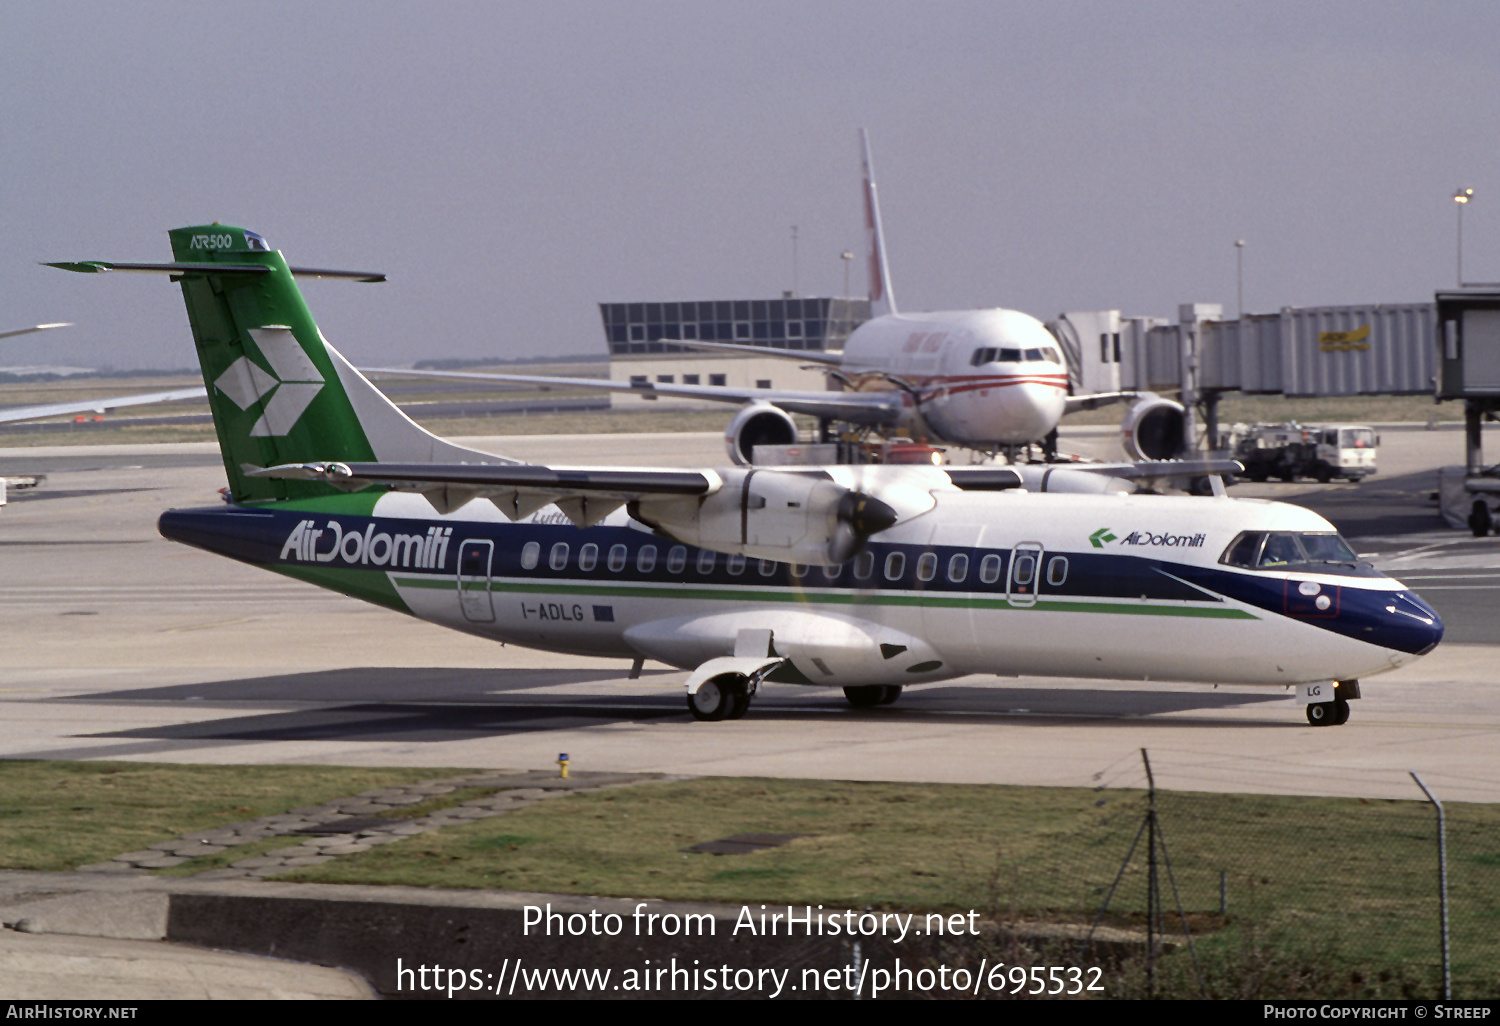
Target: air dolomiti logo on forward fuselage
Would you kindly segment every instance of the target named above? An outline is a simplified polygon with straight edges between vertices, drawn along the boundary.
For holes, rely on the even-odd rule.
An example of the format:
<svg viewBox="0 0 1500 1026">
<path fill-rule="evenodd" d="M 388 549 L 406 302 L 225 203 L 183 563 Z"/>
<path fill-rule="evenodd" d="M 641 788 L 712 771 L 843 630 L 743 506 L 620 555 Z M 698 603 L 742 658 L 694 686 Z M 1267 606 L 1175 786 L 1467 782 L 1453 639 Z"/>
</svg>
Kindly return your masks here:
<svg viewBox="0 0 1500 1026">
<path fill-rule="evenodd" d="M 370 522 L 363 531 L 345 529 L 336 520 L 328 520 L 325 527 L 319 528 L 313 519 L 301 520 L 286 539 L 279 558 L 284 561 L 331 563 L 337 560 L 347 565 L 366 565 L 429 569 L 442 569 L 453 528 L 432 526 L 423 534 L 395 534 L 376 531 L 374 521 Z"/>
<path fill-rule="evenodd" d="M 1120 539 L 1107 528 L 1100 528 L 1088 538 L 1093 547 L 1102 549 L 1107 543 L 1117 541 L 1122 546 L 1153 546 L 1187 548 L 1197 548 L 1202 546 L 1206 539 L 1206 533 L 1186 534 L 1154 533 L 1150 531 L 1133 531 Z"/>
</svg>

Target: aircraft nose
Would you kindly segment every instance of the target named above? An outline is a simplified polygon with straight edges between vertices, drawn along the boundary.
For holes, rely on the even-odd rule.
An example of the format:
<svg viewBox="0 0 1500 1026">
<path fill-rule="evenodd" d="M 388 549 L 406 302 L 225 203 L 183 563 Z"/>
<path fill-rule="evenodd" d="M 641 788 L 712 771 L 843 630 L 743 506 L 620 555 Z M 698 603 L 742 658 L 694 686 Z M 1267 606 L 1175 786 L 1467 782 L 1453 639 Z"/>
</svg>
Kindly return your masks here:
<svg viewBox="0 0 1500 1026">
<path fill-rule="evenodd" d="M 1395 633 L 1400 637 L 1400 643 L 1392 647 L 1418 655 L 1425 655 L 1438 645 L 1444 635 L 1444 626 L 1437 612 L 1417 595 L 1409 591 L 1395 592 L 1390 604 L 1385 607 Z"/>
</svg>

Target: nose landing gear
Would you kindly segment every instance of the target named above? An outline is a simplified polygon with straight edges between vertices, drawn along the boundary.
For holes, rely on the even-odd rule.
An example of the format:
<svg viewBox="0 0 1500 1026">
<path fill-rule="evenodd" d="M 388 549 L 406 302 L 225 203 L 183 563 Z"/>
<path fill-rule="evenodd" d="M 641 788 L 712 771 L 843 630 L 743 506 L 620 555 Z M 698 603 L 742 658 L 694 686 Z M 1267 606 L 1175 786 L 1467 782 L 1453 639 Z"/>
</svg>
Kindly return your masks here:
<svg viewBox="0 0 1500 1026">
<path fill-rule="evenodd" d="M 1337 699 L 1333 702 L 1309 704 L 1306 708 L 1306 713 L 1309 723 L 1316 726 L 1342 725 L 1348 721 L 1350 714 L 1350 705 L 1345 699 Z"/>
</svg>

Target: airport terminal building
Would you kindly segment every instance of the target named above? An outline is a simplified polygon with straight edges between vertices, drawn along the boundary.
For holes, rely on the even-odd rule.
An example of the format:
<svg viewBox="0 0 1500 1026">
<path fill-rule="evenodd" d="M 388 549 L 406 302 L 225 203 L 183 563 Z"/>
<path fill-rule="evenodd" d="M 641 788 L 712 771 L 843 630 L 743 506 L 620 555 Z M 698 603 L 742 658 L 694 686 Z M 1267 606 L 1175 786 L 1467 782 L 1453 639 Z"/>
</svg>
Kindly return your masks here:
<svg viewBox="0 0 1500 1026">
<path fill-rule="evenodd" d="M 795 361 L 776 356 L 759 359 L 741 354 L 700 352 L 669 343 L 673 339 L 730 343 L 774 350 L 824 353 L 841 350 L 850 332 L 870 318 L 870 301 L 845 297 L 799 297 L 787 293 L 776 299 L 600 303 L 600 312 L 610 356 L 611 380 L 724 387 L 753 387 L 822 390 L 831 386 L 820 369 L 805 369 Z M 614 404 L 639 404 L 639 397 L 616 394 Z"/>
</svg>

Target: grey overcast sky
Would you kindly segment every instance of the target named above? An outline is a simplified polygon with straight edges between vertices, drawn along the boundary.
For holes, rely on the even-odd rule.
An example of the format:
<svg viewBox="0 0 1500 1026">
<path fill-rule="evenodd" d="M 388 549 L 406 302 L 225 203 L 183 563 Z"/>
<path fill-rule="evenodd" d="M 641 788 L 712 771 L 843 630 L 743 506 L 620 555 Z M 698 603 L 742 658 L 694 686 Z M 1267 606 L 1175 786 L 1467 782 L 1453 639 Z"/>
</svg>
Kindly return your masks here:
<svg viewBox="0 0 1500 1026">
<path fill-rule="evenodd" d="M 1245 303 L 1252 313 L 1296 305 L 1422 301 L 1455 282 L 1455 186 L 1475 188 L 1464 222 L 1466 278 L 1500 282 L 1500 3 L 1480 2 L 1125 2 L 922 2 L 794 0 L 663 2 L 86 2 L 13 0 L 0 6 L 0 328 L 71 319 L 78 328 L 0 344 L 0 363 L 179 368 L 194 363 L 179 291 L 163 278 L 67 275 L 36 263 L 64 259 L 168 260 L 166 229 L 216 220 L 259 230 L 294 263 L 386 271 L 388 285 L 309 282 L 303 288 L 326 337 L 360 365 L 439 357 L 536 356 L 604 351 L 596 302 L 776 296 L 793 285 L 791 225 L 799 226 L 799 292 L 842 294 L 841 249 L 861 249 L 857 128 L 870 129 L 897 298 L 905 310 L 1007 305 L 1046 319 L 1070 308 L 1171 316 L 1181 301 L 1235 303 L 1234 239 L 1245 238 Z"/>
</svg>

